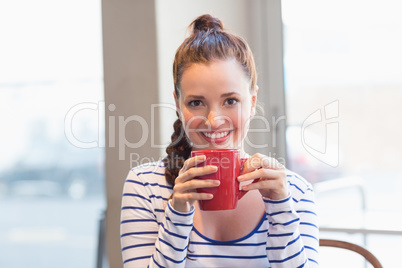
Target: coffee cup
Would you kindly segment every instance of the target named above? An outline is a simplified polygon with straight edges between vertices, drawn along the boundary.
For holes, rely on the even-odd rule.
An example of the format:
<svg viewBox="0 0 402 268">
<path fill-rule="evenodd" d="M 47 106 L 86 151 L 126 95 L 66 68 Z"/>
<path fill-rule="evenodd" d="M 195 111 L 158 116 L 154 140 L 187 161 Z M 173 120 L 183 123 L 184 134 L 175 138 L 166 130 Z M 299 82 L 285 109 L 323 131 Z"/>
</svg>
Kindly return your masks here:
<svg viewBox="0 0 402 268">
<path fill-rule="evenodd" d="M 235 209 L 238 201 L 247 193 L 247 191 L 241 190 L 237 178 L 240 174 L 243 165 L 247 158 L 240 158 L 240 150 L 236 149 L 219 149 L 215 150 L 199 150 L 190 152 L 192 157 L 206 155 L 206 160 L 196 166 L 198 167 L 209 165 L 214 165 L 219 169 L 214 173 L 202 176 L 196 177 L 196 179 L 200 179 L 219 180 L 221 184 L 217 187 L 207 188 L 198 188 L 196 192 L 203 193 L 209 193 L 213 195 L 213 198 L 209 200 L 199 200 L 199 206 L 201 210 L 213 211 L 218 210 L 228 210 Z"/>
</svg>

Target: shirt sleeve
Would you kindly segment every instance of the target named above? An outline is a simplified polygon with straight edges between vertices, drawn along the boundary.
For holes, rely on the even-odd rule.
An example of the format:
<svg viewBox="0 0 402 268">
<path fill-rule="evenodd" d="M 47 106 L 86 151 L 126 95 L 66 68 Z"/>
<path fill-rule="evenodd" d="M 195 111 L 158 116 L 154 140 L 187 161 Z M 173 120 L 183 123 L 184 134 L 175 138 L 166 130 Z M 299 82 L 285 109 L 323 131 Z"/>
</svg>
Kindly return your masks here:
<svg viewBox="0 0 402 268">
<path fill-rule="evenodd" d="M 318 237 L 319 233 L 317 221 L 316 206 L 315 207 L 313 192 L 311 188 L 303 189 L 297 188 L 296 190 L 302 193 L 301 198 L 297 199 L 292 196 L 292 192 L 286 199 L 275 201 L 263 197 L 269 223 L 267 243 L 267 255 L 272 268 L 285 267 L 318 267 L 318 250 L 319 242 Z"/>
<path fill-rule="evenodd" d="M 155 207 L 151 199 L 156 196 L 152 191 L 152 187 L 158 187 L 141 181 L 141 178 L 131 171 L 125 183 L 123 192 L 120 229 L 122 253 L 123 257 L 124 268 L 141 267 L 184 267 L 187 254 L 187 249 L 189 237 L 193 224 L 194 207 L 189 213 L 181 213 L 173 209 L 169 203 L 164 210 Z M 164 213 L 163 220 L 158 223 L 156 213 Z"/>
</svg>

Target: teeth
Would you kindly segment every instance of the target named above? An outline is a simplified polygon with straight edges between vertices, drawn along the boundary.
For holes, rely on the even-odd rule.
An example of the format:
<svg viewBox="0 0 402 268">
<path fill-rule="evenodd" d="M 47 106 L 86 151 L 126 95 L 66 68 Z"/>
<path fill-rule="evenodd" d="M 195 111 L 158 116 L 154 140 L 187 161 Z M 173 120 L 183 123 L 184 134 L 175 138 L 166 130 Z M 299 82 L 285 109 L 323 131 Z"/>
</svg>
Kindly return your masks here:
<svg viewBox="0 0 402 268">
<path fill-rule="evenodd" d="M 203 132 L 203 134 L 209 138 L 215 139 L 224 137 L 228 135 L 229 133 L 229 131 L 223 131 L 225 132 L 213 133 L 207 133 Z"/>
</svg>

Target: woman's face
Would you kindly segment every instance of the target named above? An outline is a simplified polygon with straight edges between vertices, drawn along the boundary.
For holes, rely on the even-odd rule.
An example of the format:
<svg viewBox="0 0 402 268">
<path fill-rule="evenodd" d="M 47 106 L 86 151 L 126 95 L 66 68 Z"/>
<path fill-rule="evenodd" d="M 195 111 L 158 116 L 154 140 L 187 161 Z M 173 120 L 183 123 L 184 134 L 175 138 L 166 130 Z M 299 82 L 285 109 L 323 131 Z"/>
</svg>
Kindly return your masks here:
<svg viewBox="0 0 402 268">
<path fill-rule="evenodd" d="M 250 83 L 239 63 L 235 60 L 214 61 L 208 64 L 193 64 L 184 71 L 180 85 L 180 96 L 175 96 L 177 110 L 182 121 L 185 131 L 193 146 L 193 150 L 208 149 L 212 149 L 235 148 L 242 149 L 243 141 L 247 133 L 251 117 L 254 116 L 255 110 L 257 89 L 250 93 Z"/>
</svg>

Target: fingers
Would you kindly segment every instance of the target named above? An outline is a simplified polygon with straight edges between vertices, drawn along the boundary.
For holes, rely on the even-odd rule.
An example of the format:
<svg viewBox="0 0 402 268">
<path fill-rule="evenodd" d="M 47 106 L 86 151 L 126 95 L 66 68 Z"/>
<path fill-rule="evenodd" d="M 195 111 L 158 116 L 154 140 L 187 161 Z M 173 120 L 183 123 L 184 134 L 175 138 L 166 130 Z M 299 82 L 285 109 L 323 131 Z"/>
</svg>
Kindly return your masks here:
<svg viewBox="0 0 402 268">
<path fill-rule="evenodd" d="M 245 162 L 241 176 L 237 177 L 239 182 L 250 181 L 254 180 L 252 183 L 242 186 L 242 190 L 246 190 L 246 191 L 258 189 L 263 196 L 276 200 L 282 199 L 287 197 L 288 193 L 288 187 L 286 177 L 286 168 L 275 159 L 259 154 L 255 154 L 249 159 Z"/>
<path fill-rule="evenodd" d="M 281 170 L 285 168 L 281 163 L 274 158 L 270 157 L 260 154 L 256 153 L 258 154 L 255 154 L 251 157 L 245 162 L 242 170 L 242 174 L 248 173 L 258 169 L 264 168 L 265 169 Z"/>
<path fill-rule="evenodd" d="M 191 208 L 196 200 L 209 200 L 213 198 L 213 195 L 208 193 L 186 192 L 188 193 L 175 193 L 173 196 L 172 201 L 172 205 L 175 210 L 182 212 L 188 212 L 192 209 Z"/>
<path fill-rule="evenodd" d="M 175 185 L 176 184 L 183 183 L 190 180 L 195 179 L 193 178 L 211 174 L 216 172 L 219 169 L 215 166 L 210 165 L 212 166 L 194 167 L 192 168 L 179 175 L 176 179 Z"/>
<path fill-rule="evenodd" d="M 204 193 L 200 193 L 196 192 L 196 189 L 201 188 L 208 188 L 215 187 L 219 186 L 220 182 L 219 180 L 209 180 L 195 179 L 198 177 L 214 173 L 219 169 L 215 166 L 210 165 L 206 166 L 197 166 L 205 161 L 206 157 L 204 156 L 196 156 L 186 160 L 175 181 L 175 185 L 173 189 L 173 194 L 172 199 L 173 207 L 179 211 L 188 211 L 189 207 L 193 205 L 196 200 L 208 200 L 213 198 L 213 194 Z"/>
<path fill-rule="evenodd" d="M 195 177 L 211 174 L 217 171 L 217 167 L 212 165 L 197 167 L 196 166 L 204 162 L 206 158 L 205 155 L 191 157 L 184 162 L 183 168 L 179 171 L 179 175 L 177 179 L 176 178 L 176 183 L 181 183 L 191 179 Z"/>
<path fill-rule="evenodd" d="M 188 192 L 190 193 L 184 193 L 182 196 L 183 199 L 192 200 L 209 200 L 213 198 L 213 195 L 208 193 Z"/>
<path fill-rule="evenodd" d="M 185 183 L 177 184 L 175 184 L 174 189 L 175 192 L 178 193 L 188 193 L 195 190 L 199 188 L 209 188 L 216 187 L 220 185 L 220 181 L 218 180 L 199 180 L 195 179 Z"/>
<path fill-rule="evenodd" d="M 208 193 L 199 193 L 194 190 L 198 188 L 203 188 L 216 187 L 220 185 L 220 181 L 216 180 L 194 180 L 188 181 L 184 183 L 179 183 L 174 186 L 174 193 L 172 199 L 172 203 L 174 208 L 179 211 L 184 212 L 189 212 L 190 208 L 195 202 L 197 200 L 209 200 L 213 198 L 213 195 Z"/>
<path fill-rule="evenodd" d="M 272 200 L 280 200 L 288 197 L 289 192 L 288 185 L 286 178 L 286 174 L 284 170 L 278 170 L 260 169 L 253 172 L 247 174 L 241 175 L 245 177 L 240 178 L 241 181 L 254 180 L 253 182 L 246 185 L 242 186 L 242 190 L 247 191 L 254 190 L 258 189 L 262 196 L 269 198 Z"/>
<path fill-rule="evenodd" d="M 251 172 L 243 174 L 238 177 L 238 181 L 240 182 L 258 179 L 262 178 L 271 179 L 275 179 L 284 175 L 286 176 L 286 174 L 281 170 L 276 170 L 261 168 Z"/>
<path fill-rule="evenodd" d="M 183 166 L 179 173 L 179 176 L 182 173 L 186 172 L 189 169 L 196 166 L 196 165 L 200 164 L 206 160 L 206 156 L 205 155 L 201 155 L 199 156 L 191 157 L 185 161 Z"/>
<path fill-rule="evenodd" d="M 275 159 L 261 154 L 255 154 L 245 162 L 240 176 L 238 178 L 239 182 L 257 179 L 259 178 L 274 179 L 280 177 L 286 176 L 285 171 L 285 167 L 281 164 Z"/>
<path fill-rule="evenodd" d="M 286 188 L 287 184 L 286 180 L 286 176 L 285 172 L 272 170 L 261 169 L 244 175 L 244 177 L 239 177 L 239 182 L 254 180 L 253 183 L 243 186 L 243 190 L 266 189 L 275 189 Z"/>
</svg>

